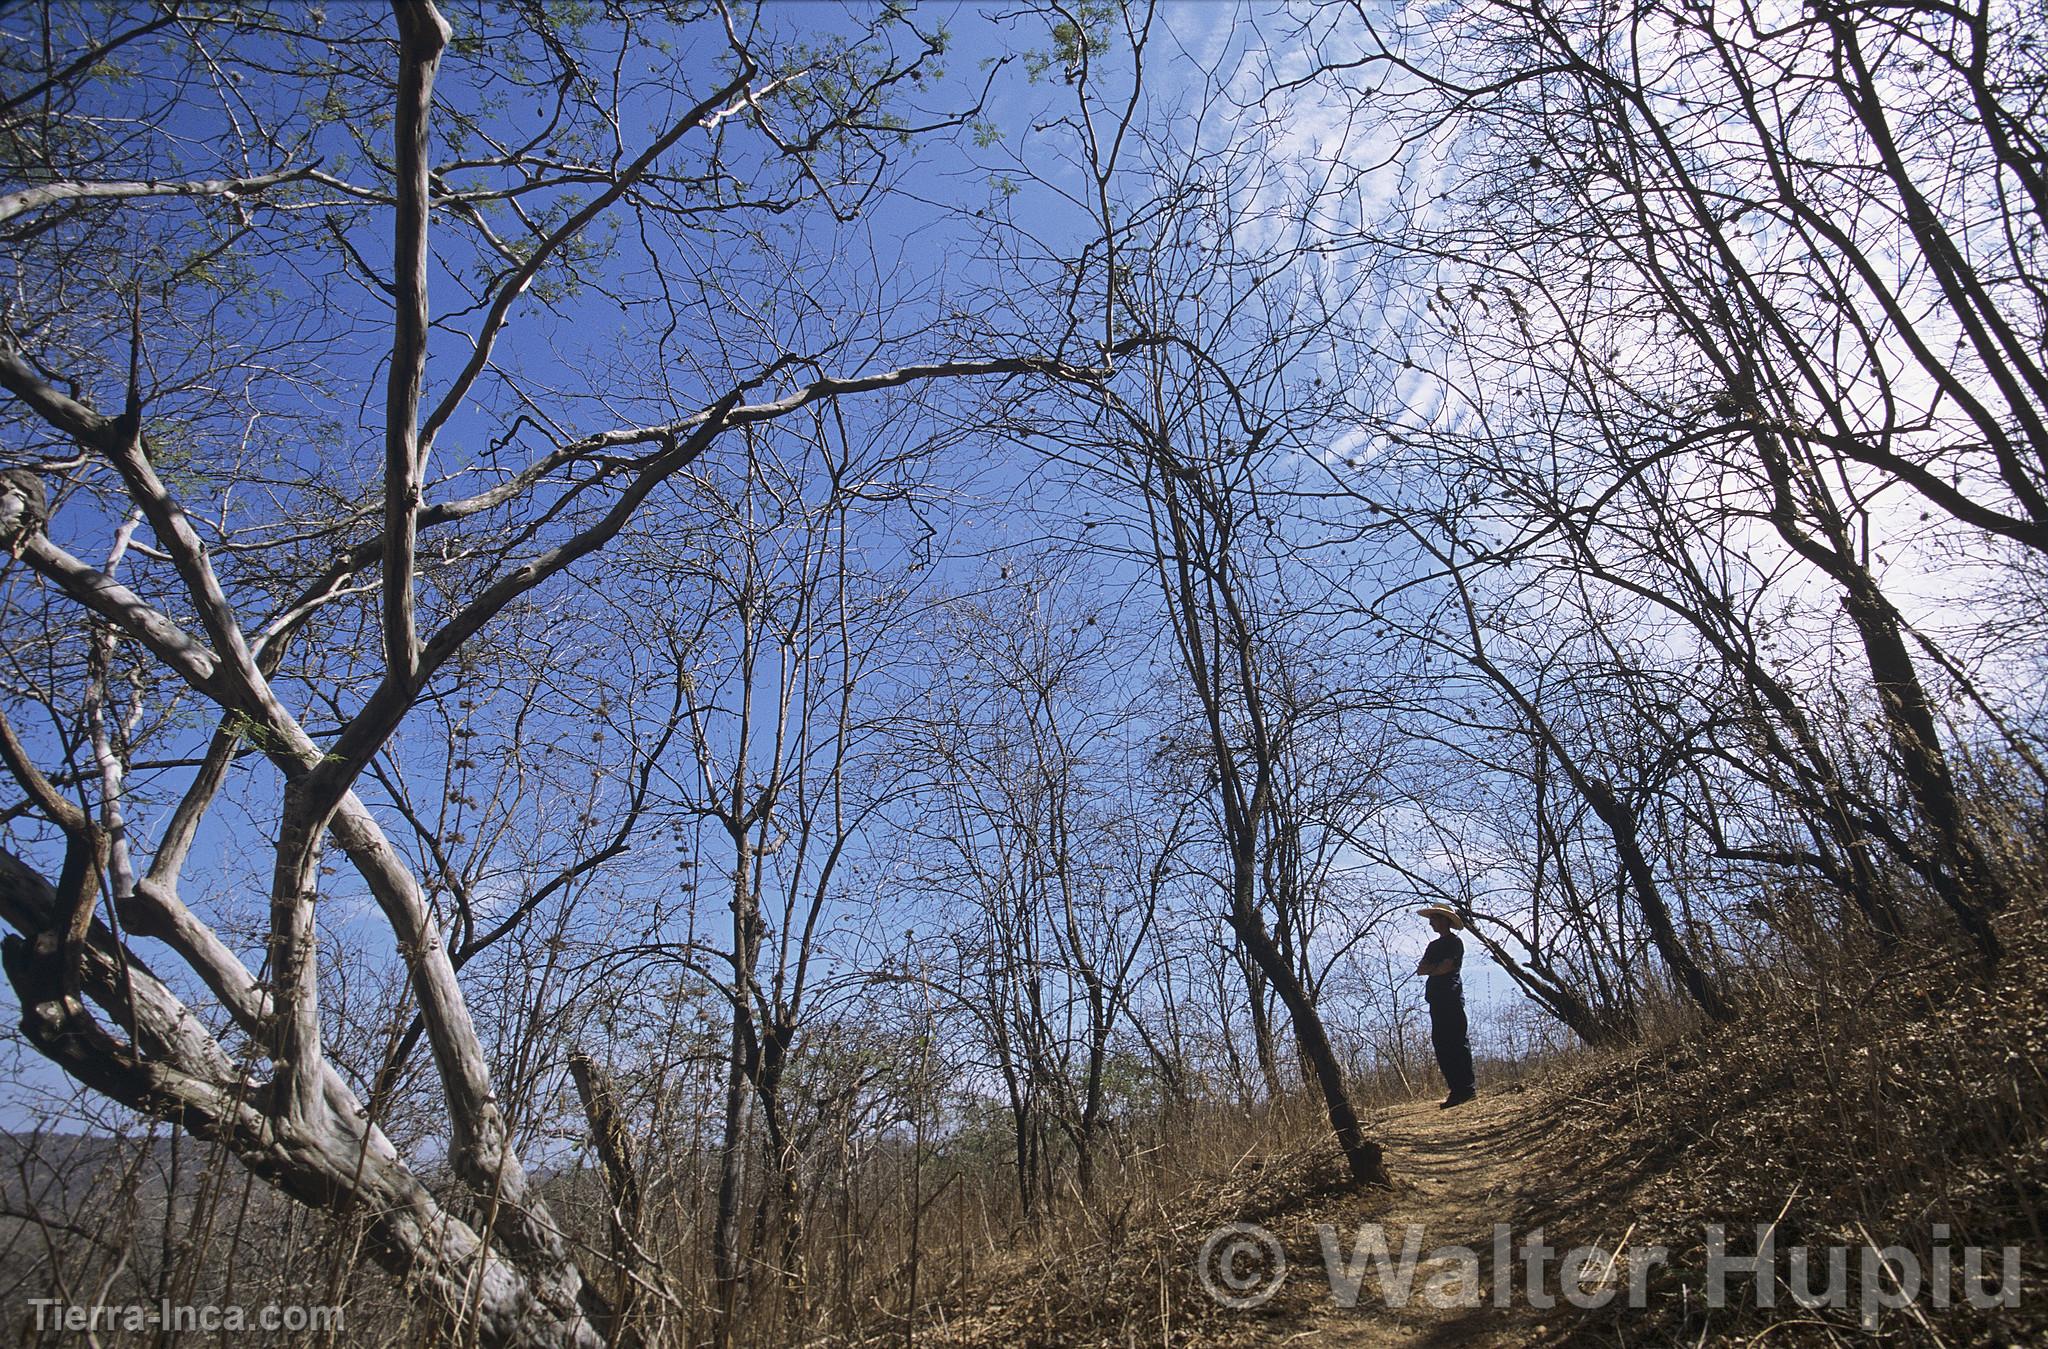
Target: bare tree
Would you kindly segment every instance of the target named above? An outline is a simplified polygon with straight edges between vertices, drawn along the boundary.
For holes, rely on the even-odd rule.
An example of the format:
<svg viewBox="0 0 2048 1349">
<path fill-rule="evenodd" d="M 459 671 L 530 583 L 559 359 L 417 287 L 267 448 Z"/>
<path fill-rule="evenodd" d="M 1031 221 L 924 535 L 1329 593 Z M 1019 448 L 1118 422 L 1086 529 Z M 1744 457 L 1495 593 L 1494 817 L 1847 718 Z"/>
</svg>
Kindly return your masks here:
<svg viewBox="0 0 2048 1349">
<path fill-rule="evenodd" d="M 785 214 L 847 221 L 885 184 L 903 138 L 963 120 L 914 106 L 944 39 L 894 10 L 856 17 L 835 37 L 773 31 L 777 16 L 707 7 L 671 20 L 660 5 L 581 30 L 516 8 L 447 19 L 425 0 L 402 0 L 391 13 L 306 11 L 288 34 L 257 13 L 50 7 L 26 17 L 44 64 L 10 71 L 5 130 L 30 185 L 0 200 L 13 298 L 0 325 L 0 375 L 10 427 L 64 480 L 54 535 L 22 527 L 7 542 L 62 612 L 92 615 L 183 709 L 205 709 L 205 744 L 158 738 L 186 774 L 146 819 L 115 773 L 75 801 L 39 766 L 48 738 L 7 731 L 7 767 L 63 848 L 56 884 L 13 855 L 4 859 L 7 970 L 36 1048 L 92 1089 L 221 1144 L 256 1174 L 309 1205 L 362 1215 L 377 1259 L 488 1343 L 598 1343 L 613 1315 L 526 1166 L 463 980 L 444 911 L 389 834 L 368 773 L 418 708 L 460 690 L 464 653 L 517 606 L 586 572 L 657 490 L 724 436 L 848 394 L 956 377 L 1067 370 L 1031 353 L 889 365 L 881 330 L 842 313 L 828 332 L 777 313 L 804 281 L 764 270 L 774 244 L 743 226 Z M 319 973 L 329 843 L 380 913 L 432 1060 L 455 1196 L 426 1184 L 331 1058 Z M 271 774 L 247 783 L 267 817 L 262 964 L 253 968 L 179 890 L 213 805 L 260 764 Z M 233 1027 L 225 1038 L 133 948 L 160 941 Z M 58 541 L 142 529 L 120 580 Z M 633 342 L 611 352 L 589 306 L 611 303 Z M 699 56 L 683 70 L 658 55 L 667 42 Z M 79 691 L 50 686 L 42 696 L 66 712 Z M 662 279 L 689 273 L 712 281 L 686 290 Z"/>
<path fill-rule="evenodd" d="M 934 665 L 945 672 L 932 694 L 922 798 L 933 804 L 920 883 L 976 919 L 952 927 L 955 971 L 947 975 L 949 997 L 971 1013 L 1004 1087 L 1014 1129 L 1019 1203 L 1027 1222 L 1051 1199 L 1054 1175 L 1045 1126 L 1054 1126 L 1072 1149 L 1076 1183 L 1085 1201 L 1095 1197 L 1098 1156 L 1111 1107 L 1108 1078 L 1114 1050 L 1126 1027 L 1164 892 L 1175 876 L 1191 810 L 1159 800 L 1135 773 L 1146 760 L 1135 739 L 1148 726 L 1119 685 L 1118 665 L 1138 648 L 1065 567 L 1003 562 L 986 595 L 964 595 L 945 606 L 945 640 Z"/>
<path fill-rule="evenodd" d="M 1753 689 L 1772 754 L 1825 842 L 1816 856 L 1880 928 L 1892 924 L 1869 857 L 1879 841 L 1898 849 L 1988 957 L 1999 950 L 1990 917 L 2006 903 L 2004 874 L 1973 812 L 1908 620 L 1886 581 L 1887 560 L 1998 546 L 2040 547 L 2039 195 L 2027 188 L 2025 113 L 2042 86 L 2039 61 L 2012 16 L 1989 9 L 1974 18 L 1836 6 L 1791 24 L 1657 6 L 1616 14 L 1478 6 L 1398 24 L 1317 20 L 1332 72 L 1355 93 L 1397 107 L 1418 167 L 1453 160 L 1459 181 L 1431 178 L 1398 225 L 1374 236 L 1410 262 L 1396 273 L 1416 298 L 1396 333 L 1481 381 L 1455 390 L 1424 442 L 1476 435 L 1517 504 L 1538 502 L 1549 531 L 1585 567 L 1684 618 Z M 1790 588 L 1811 573 L 1831 584 L 1860 649 L 1893 764 L 1913 803 L 1913 824 L 1891 829 L 1846 791 L 1784 681 L 1747 650 L 1718 584 L 1762 548 L 1755 574 Z M 1686 556 L 1685 533 L 1702 520 L 1727 546 Z M 1718 527 L 1738 519 L 1769 530 L 1769 542 Z M 1646 483 L 1673 494 L 1645 512 Z M 1522 488 L 1549 473 L 1548 499 Z"/>
</svg>

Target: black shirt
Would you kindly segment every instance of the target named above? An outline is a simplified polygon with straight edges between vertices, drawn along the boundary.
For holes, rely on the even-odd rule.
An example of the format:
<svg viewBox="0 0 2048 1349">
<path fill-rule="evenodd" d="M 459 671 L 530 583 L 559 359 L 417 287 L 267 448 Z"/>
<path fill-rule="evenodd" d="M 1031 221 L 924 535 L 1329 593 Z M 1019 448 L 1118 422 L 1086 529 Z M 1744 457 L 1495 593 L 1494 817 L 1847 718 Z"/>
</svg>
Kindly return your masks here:
<svg viewBox="0 0 2048 1349">
<path fill-rule="evenodd" d="M 1425 987 L 1425 999 L 1432 1004 L 1441 1002 L 1462 1000 L 1461 970 L 1463 950 L 1462 942 L 1453 934 L 1447 932 L 1433 940 L 1425 950 L 1423 959 L 1427 963 L 1450 961 L 1453 967 L 1449 973 L 1427 975 Z"/>
</svg>

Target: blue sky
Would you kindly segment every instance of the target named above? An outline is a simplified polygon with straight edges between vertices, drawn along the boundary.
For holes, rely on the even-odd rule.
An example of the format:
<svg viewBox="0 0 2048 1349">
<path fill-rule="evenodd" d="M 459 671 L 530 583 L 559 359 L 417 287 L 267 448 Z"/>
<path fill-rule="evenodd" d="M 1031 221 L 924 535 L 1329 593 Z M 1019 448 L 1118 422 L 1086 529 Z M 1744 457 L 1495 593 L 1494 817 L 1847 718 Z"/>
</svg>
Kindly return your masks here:
<svg viewBox="0 0 2048 1349">
<path fill-rule="evenodd" d="M 883 192 L 851 223 L 814 209 L 730 217 L 703 209 L 718 196 L 775 190 L 774 162 L 730 120 L 724 178 L 714 187 L 685 180 L 712 138 L 691 132 L 668 162 L 660 229 L 599 226 L 571 265 L 545 272 L 519 305 L 485 376 L 440 434 L 429 501 L 477 490 L 558 440 L 692 412 L 731 378 L 788 352 L 820 357 L 758 391 L 765 397 L 800 379 L 965 352 L 1038 350 L 1058 337 L 1035 289 L 1096 236 L 1073 87 L 1057 63 L 1028 77 L 1051 44 L 1042 19 L 954 4 L 917 7 L 916 27 L 951 34 L 943 61 L 891 111 L 911 124 L 961 113 L 988 87 L 976 127 L 894 146 Z M 376 482 L 389 305 L 361 268 L 384 270 L 391 250 L 386 212 L 312 189 L 289 212 L 257 213 L 231 326 L 239 343 L 217 366 L 258 386 L 241 409 L 224 407 L 218 381 L 194 378 L 146 409 L 166 450 L 189 417 L 219 490 L 194 508 L 212 526 L 287 530 Z M 1094 547 L 1100 588 L 1142 614 L 1144 582 L 1111 518 L 1129 506 L 1040 456 L 1047 444 L 973 433 L 962 402 L 931 410 L 897 395 L 848 399 L 832 434 L 863 445 L 947 443 L 919 486 L 937 502 L 920 522 L 879 510 L 855 549 L 877 571 L 902 571 L 929 548 L 913 584 L 932 597 L 981 585 L 1042 545 L 1080 539 Z M 1390 157 L 1386 129 L 1365 126 L 1356 101 L 1326 83 L 1257 103 L 1268 76 L 1304 73 L 1303 35 L 1294 10 L 1192 2 L 1161 7 L 1152 33 L 1141 118 L 1153 121 L 1162 160 L 1219 148 L 1267 113 L 1263 160 L 1224 230 L 1248 252 L 1279 237 L 1288 198 L 1321 167 L 1359 169 Z M 273 84 L 251 64 L 172 96 L 161 60 L 138 50 L 138 79 L 109 95 L 153 112 L 121 159 L 186 173 L 259 171 L 274 166 L 254 124 L 324 89 Z M 577 140 L 554 147 L 559 162 L 626 160 L 722 75 L 723 37 L 710 27 L 667 49 L 629 44 L 601 23 L 589 33 L 581 74 L 622 91 L 616 125 L 584 106 Z M 438 87 L 443 160 L 459 117 L 506 143 L 529 135 L 554 98 L 514 46 L 470 52 L 467 11 L 451 4 L 459 39 Z M 652 670 L 600 623 L 608 564 L 597 562 L 541 597 L 572 619 L 531 611 L 492 630 L 558 643 L 578 698 L 621 673 Z M 1353 374 L 1383 390 L 1405 426 L 1453 434 L 1486 413 L 1505 376 L 1485 357 L 1420 353 L 1405 375 L 1362 359 Z M 507 265 L 480 233 L 449 217 L 437 225 L 428 406 L 465 366 L 483 315 L 471 296 L 479 269 Z M 275 786 L 261 769 L 208 827 L 191 887 L 227 912 L 261 890 Z M 587 705 L 535 720 L 532 745 L 563 743 L 534 819 L 506 842 L 509 863 L 491 884 L 516 889 L 527 849 L 572 835 L 577 772 L 617 773 L 619 745 L 569 747 Z M 1460 164 L 1432 133 L 1414 153 L 1325 201 L 1311 223 L 1342 233 L 1403 192 L 1460 187 Z M 1396 269 L 1344 310 L 1381 354 L 1445 335 L 1419 313 L 1417 274 Z M 318 156 L 326 172 L 373 181 L 356 139 L 378 154 L 389 134 L 372 99 L 294 148 L 294 163 Z M 1937 558 L 1940 541 L 1893 555 L 1889 580 L 1930 616 L 1958 617 L 1963 568 Z M 398 752 L 439 797 L 464 709 L 433 706 L 415 717 Z M 1383 430 L 1325 423 L 1282 472 L 1358 459 L 1366 487 L 1389 450 Z M 814 46 L 858 32 L 880 12 L 864 5 L 773 3 L 761 19 Z M 1089 71 L 1101 145 L 1132 77 L 1129 38 L 1114 34 Z M 66 501 L 53 532 L 79 555 L 97 561 L 118 519 L 82 492 Z M 342 875 L 324 921 L 339 944 L 381 954 L 379 921 Z M 517 199 L 534 218 L 570 213 L 597 189 L 572 172 Z M 1357 502 L 1332 498 L 1301 506 L 1291 542 L 1329 542 Z M 363 25 L 362 59 L 385 60 L 383 8 L 330 4 L 330 32 Z M 105 364 L 95 390 L 103 406 L 116 395 L 120 324 L 110 309 L 91 338 Z M 1127 142 L 1114 195 L 1124 208 L 1145 198 L 1143 147 Z M 1414 563 L 1396 552 L 1367 559 L 1352 578 L 1362 599 Z M 165 386 L 201 363 L 171 341 L 149 353 Z M 1474 958 L 1467 973 L 1482 1003 L 1510 996 L 1502 979 Z M 226 215 L 170 204 L 160 218 L 226 231 Z M 1415 922 L 1393 927 L 1391 949 L 1411 960 L 1429 935 Z M 345 712 L 360 695 L 367 668 L 324 683 Z M 1368 259 L 1336 257 L 1321 275 L 1333 287 L 1355 281 Z M 335 711 L 295 686 L 307 723 L 327 727 Z M 1821 626 L 1810 658 L 1839 662 L 1838 631 Z M 617 882 L 636 896 L 667 883 L 652 871 Z M 1830 613 L 1825 587 L 1792 588 L 1800 603 Z M 495 171 L 455 168 L 453 188 L 492 182 Z M 488 219 L 515 237 L 513 205 L 498 201 Z M 731 468 L 727 447 L 704 461 L 706 482 Z M 1069 349 L 1085 356 L 1094 334 L 1086 312 Z M 656 504 L 684 522 L 690 502 L 679 493 Z M 475 578 L 449 558 L 450 593 Z M 161 587 L 163 573 L 137 557 L 131 570 Z M 1360 884 L 1395 894 L 1391 878 L 1364 874 Z M 249 578 L 252 611 L 274 601 Z M 1418 823 L 1415 865 L 1433 865 Z M 172 306 L 165 334 L 196 311 Z M 339 653 L 359 634 L 327 633 Z M 2035 657 L 2010 651 L 2007 675 Z M 1433 695 L 1464 687 L 1445 675 Z M 1153 674 L 1129 669 L 1133 691 Z"/>
</svg>

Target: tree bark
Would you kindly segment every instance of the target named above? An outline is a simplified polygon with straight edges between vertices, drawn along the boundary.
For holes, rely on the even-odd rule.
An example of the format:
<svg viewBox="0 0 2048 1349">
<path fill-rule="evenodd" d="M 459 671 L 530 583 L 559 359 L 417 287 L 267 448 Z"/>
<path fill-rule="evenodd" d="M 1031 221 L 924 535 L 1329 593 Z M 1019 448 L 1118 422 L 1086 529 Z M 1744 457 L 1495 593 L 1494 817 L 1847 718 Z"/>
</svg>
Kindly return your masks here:
<svg viewBox="0 0 2048 1349">
<path fill-rule="evenodd" d="M 1381 1146 L 1366 1137 L 1348 1093 L 1342 1068 L 1329 1041 L 1318 1010 L 1256 912 L 1245 904 L 1233 907 L 1229 923 L 1248 954 L 1271 983 L 1288 1012 L 1302 1058 L 1309 1067 L 1325 1105 L 1328 1118 L 1352 1179 L 1357 1183 L 1381 1186 L 1390 1185 Z"/>
<path fill-rule="evenodd" d="M 622 1115 L 616 1088 L 608 1073 L 580 1048 L 569 1055 L 568 1064 L 604 1174 L 609 1201 L 608 1224 L 613 1264 L 617 1272 L 616 1290 L 611 1299 L 611 1317 L 605 1328 L 607 1340 L 613 1346 L 638 1346 L 640 1337 L 631 1320 L 638 1292 L 635 1270 L 641 1219 L 642 1197 L 629 1125 Z"/>
<path fill-rule="evenodd" d="M 0 917 L 22 934 L 0 939 L 0 962 L 21 1003 L 21 1029 L 30 1043 L 75 1079 L 131 1109 L 169 1121 L 222 1146 L 251 1172 L 307 1206 L 362 1218 L 373 1258 L 389 1273 L 422 1292 L 449 1324 L 492 1349 L 602 1349 L 606 1341 L 597 1326 L 610 1310 L 586 1282 L 567 1287 L 548 1270 L 533 1271 L 493 1248 L 465 1218 L 447 1209 L 405 1165 L 382 1133 L 359 1112 L 332 1109 L 324 1096 L 318 1109 L 303 1118 L 266 1109 L 270 1087 L 245 1080 L 234 1060 L 140 958 L 123 947 L 104 923 L 91 922 L 74 994 L 67 991 L 62 946 L 49 935 L 60 910 L 55 892 L 42 875 L 0 850 Z M 88 1001 L 130 1038 L 118 1038 L 89 1010 Z"/>
<path fill-rule="evenodd" d="M 1840 587 L 1842 607 L 1857 631 L 1878 696 L 1891 746 L 1911 794 L 1934 838 L 1936 864 L 1927 870 L 1930 883 L 1988 961 L 1997 962 L 2004 950 L 1990 923 L 1990 915 L 2005 908 L 2009 898 L 1967 819 L 1941 741 L 1932 706 L 1903 635 L 1899 617 L 1874 578 L 1853 552 L 1847 528 L 1812 468 L 1794 462 L 1780 437 L 1766 430 L 1755 438 L 1773 491 L 1771 522 L 1788 545 Z M 1820 538 L 1800 527 L 1798 505 L 1803 496 L 1810 504 L 1809 517 L 1822 533 Z"/>
</svg>

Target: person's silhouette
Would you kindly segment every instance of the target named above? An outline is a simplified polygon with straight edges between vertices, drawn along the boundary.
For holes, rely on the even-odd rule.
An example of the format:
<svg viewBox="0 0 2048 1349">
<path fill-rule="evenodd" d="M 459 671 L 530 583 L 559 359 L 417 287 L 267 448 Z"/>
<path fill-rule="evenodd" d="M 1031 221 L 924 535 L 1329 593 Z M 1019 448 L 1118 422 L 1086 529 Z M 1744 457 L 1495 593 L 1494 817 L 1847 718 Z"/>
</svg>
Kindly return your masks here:
<svg viewBox="0 0 2048 1349">
<path fill-rule="evenodd" d="M 1426 976 L 1425 997 L 1430 1010 L 1433 1046 L 1449 1091 L 1440 1108 L 1452 1108 L 1475 1099 L 1476 1087 L 1460 973 L 1464 946 L 1453 930 L 1464 925 L 1461 915 L 1448 907 L 1432 905 L 1419 910 L 1430 922 L 1437 935 L 1424 952 L 1415 973 Z"/>
</svg>

